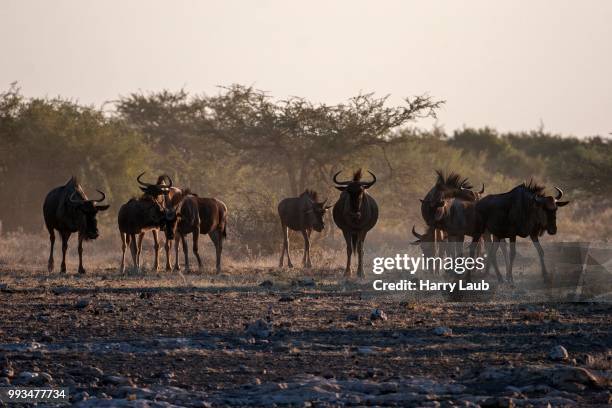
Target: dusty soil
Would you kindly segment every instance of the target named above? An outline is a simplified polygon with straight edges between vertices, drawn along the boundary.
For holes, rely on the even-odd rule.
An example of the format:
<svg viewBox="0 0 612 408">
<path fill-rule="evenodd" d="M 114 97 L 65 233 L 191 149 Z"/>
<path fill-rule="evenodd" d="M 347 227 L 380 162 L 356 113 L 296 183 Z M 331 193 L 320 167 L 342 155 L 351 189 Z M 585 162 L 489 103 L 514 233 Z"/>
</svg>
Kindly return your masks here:
<svg viewBox="0 0 612 408">
<path fill-rule="evenodd" d="M 450 303 L 431 300 L 396 299 L 366 296 L 357 285 L 343 283 L 337 271 L 310 271 L 308 280 L 300 280 L 301 271 L 235 269 L 221 276 L 161 274 L 142 276 L 118 276 L 114 270 L 94 269 L 84 277 L 0 267 L 3 278 L 0 294 L 0 322 L 1 384 L 69 386 L 73 402 L 81 406 L 199 406 L 251 405 L 332 406 L 342 405 L 451 406 L 606 406 L 611 403 L 612 353 L 612 305 L 608 303 Z M 550 356 L 557 346 L 564 346 L 569 358 Z M 383 310 L 387 319 L 370 319 L 373 309 Z"/>
</svg>

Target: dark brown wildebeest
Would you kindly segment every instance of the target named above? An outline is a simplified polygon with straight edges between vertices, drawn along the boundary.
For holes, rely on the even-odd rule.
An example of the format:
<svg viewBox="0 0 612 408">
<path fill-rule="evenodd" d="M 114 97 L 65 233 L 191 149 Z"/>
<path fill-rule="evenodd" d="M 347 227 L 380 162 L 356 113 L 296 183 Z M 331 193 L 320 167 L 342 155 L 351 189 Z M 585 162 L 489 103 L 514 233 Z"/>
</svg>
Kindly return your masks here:
<svg viewBox="0 0 612 408">
<path fill-rule="evenodd" d="M 544 261 L 544 253 L 538 238 L 546 232 L 553 236 L 557 232 L 556 213 L 558 208 L 567 205 L 570 201 L 559 201 L 563 195 L 562 189 L 555 187 L 558 193 L 556 197 L 544 195 L 544 187 L 531 181 L 528 185 L 524 183 L 505 193 L 490 195 L 479 200 L 475 207 L 477 227 L 477 232 L 474 236 L 469 252 L 473 256 L 476 244 L 485 230 L 490 232 L 494 235 L 493 242 L 489 254 L 495 254 L 500 240 L 506 238 L 510 238 L 510 256 L 506 279 L 513 282 L 512 269 L 516 252 L 516 237 L 530 237 L 538 253 L 541 266 L 542 275 L 546 283 L 551 283 Z M 496 257 L 489 255 L 486 265 L 487 272 L 491 261 L 496 268 Z M 498 280 L 503 281 L 502 275 L 498 273 Z"/>
<path fill-rule="evenodd" d="M 421 234 L 416 231 L 416 226 L 413 225 L 412 234 L 418 239 L 410 243 L 413 245 L 419 245 L 423 255 L 428 258 L 443 257 L 445 256 L 446 245 L 448 241 L 448 236 L 444 230 L 428 226 L 425 233 Z M 435 274 L 439 273 L 436 263 L 433 270 Z"/>
<path fill-rule="evenodd" d="M 175 250 L 175 270 L 180 270 L 179 261 L 179 241 L 182 242 L 185 259 L 185 270 L 189 272 L 190 266 L 189 267 L 188 249 L 186 239 L 186 234 L 192 234 L 193 238 L 193 252 L 198 262 L 199 269 L 201 270 L 203 265 L 198 252 L 198 239 L 200 234 L 208 234 L 215 247 L 216 257 L 216 272 L 221 273 L 221 260 L 223 240 L 227 237 L 227 206 L 221 201 L 215 198 L 210 198 L 200 197 L 186 189 L 183 193 L 180 210 L 180 219 L 176 229 Z M 176 197 L 172 199 L 176 201 Z"/>
<path fill-rule="evenodd" d="M 72 177 L 64 186 L 57 187 L 48 193 L 43 204 L 43 213 L 46 226 L 49 232 L 51 245 L 47 271 L 52 272 L 54 267 L 53 253 L 55 240 L 55 229 L 60 233 L 62 240 L 62 254 L 61 273 L 66 272 L 65 257 L 69 239 L 72 233 L 78 232 L 78 248 L 79 262 L 78 273 L 85 273 L 82 261 L 82 246 L 83 240 L 97 239 L 98 235 L 96 212 L 108 210 L 109 205 L 95 205 L 105 199 L 105 194 L 99 190 L 97 190 L 103 197 L 97 200 L 88 200 L 76 178 Z"/>
<path fill-rule="evenodd" d="M 445 176 L 441 170 L 436 170 L 437 179 L 435 184 L 421 201 L 421 212 L 424 220 L 428 226 L 441 227 L 440 221 L 444 214 L 443 206 L 444 200 L 458 198 L 467 201 L 475 201 L 479 199 L 484 192 L 484 183 L 480 192 L 473 192 L 473 187 L 469 182 L 467 178 L 462 178 L 459 174 L 452 172 Z"/>
<path fill-rule="evenodd" d="M 174 207 L 167 208 L 160 204 L 158 200 L 147 194 L 145 194 L 139 198 L 133 198 L 121 206 L 118 215 L 118 223 L 122 244 L 122 257 L 120 271 L 122 274 L 125 269 L 125 251 L 128 244 L 130 247 L 134 266 L 138 271 L 140 268 L 140 259 L 142 236 L 148 230 L 157 230 L 162 229 L 171 240 L 174 236 L 174 231 L 178 220 L 177 211 Z M 155 260 L 154 269 L 157 270 L 158 266 L 157 262 L 158 258 L 159 246 L 157 240 L 155 242 Z M 137 234 L 139 238 L 137 245 L 136 238 Z"/>
<path fill-rule="evenodd" d="M 288 267 L 293 267 L 289 253 L 288 229 L 301 232 L 303 236 L 305 244 L 303 259 L 303 265 L 308 268 L 312 266 L 310 258 L 310 237 L 312 230 L 320 232 L 324 229 L 324 215 L 331 206 L 326 206 L 327 199 L 322 202 L 318 202 L 318 196 L 316 192 L 312 190 L 306 190 L 298 197 L 285 198 L 278 203 L 278 212 L 281 222 L 283 237 L 283 247 L 280 258 L 279 266 L 282 267 L 285 253 L 287 254 L 287 261 Z"/>
<path fill-rule="evenodd" d="M 147 183 L 140 180 L 140 177 L 146 173 L 141 173 L 137 180 L 142 191 L 146 194 L 156 199 L 162 206 L 167 208 L 176 207 L 179 203 L 182 196 L 182 190 L 173 186 L 172 179 L 166 174 L 159 175 L 155 184 Z M 166 256 L 166 271 L 171 271 L 171 253 L 172 239 L 165 233 L 165 237 L 164 248 Z M 151 231 L 153 238 L 156 258 L 154 261 L 156 270 L 159 262 L 158 258 L 159 238 L 159 229 L 152 229 Z M 139 254 L 142 246 L 142 241 L 145 234 L 139 234 L 138 239 Z"/>
<path fill-rule="evenodd" d="M 341 191 L 340 197 L 333 207 L 333 218 L 335 223 L 342 231 L 346 242 L 347 252 L 347 260 L 345 272 L 345 276 L 351 276 L 351 258 L 353 251 L 357 252 L 358 258 L 358 264 L 357 273 L 359 277 L 364 277 L 363 264 L 363 246 L 367 232 L 375 226 L 378 218 L 378 207 L 376 201 L 365 191 L 376 183 L 376 177 L 372 172 L 368 171 L 374 179 L 370 182 L 361 182 L 362 173 L 361 168 L 353 174 L 352 180 L 346 181 L 338 181 L 337 176 L 342 172 L 337 172 L 333 178 L 334 183 L 337 184 L 336 188 Z"/>
</svg>

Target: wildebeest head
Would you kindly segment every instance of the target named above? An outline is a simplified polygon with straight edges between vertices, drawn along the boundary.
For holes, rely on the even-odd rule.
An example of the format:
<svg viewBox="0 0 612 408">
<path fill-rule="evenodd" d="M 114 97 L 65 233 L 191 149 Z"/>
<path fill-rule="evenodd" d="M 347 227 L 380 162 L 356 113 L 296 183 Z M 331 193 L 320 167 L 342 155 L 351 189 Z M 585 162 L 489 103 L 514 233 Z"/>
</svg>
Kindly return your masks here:
<svg viewBox="0 0 612 408">
<path fill-rule="evenodd" d="M 140 188 L 144 193 L 153 197 L 156 198 L 159 196 L 168 194 L 172 185 L 172 181 L 170 177 L 166 175 L 163 175 L 158 178 L 158 183 L 154 184 L 143 182 L 140 178 L 146 173 L 144 172 L 137 176 L 137 182 L 141 185 Z M 162 182 L 164 178 L 168 180 L 168 185 Z"/>
<path fill-rule="evenodd" d="M 366 189 L 370 188 L 376 182 L 376 178 L 375 174 L 368 170 L 368 172 L 373 178 L 373 180 L 369 182 L 365 182 L 361 181 L 362 174 L 362 170 L 360 169 L 353 174 L 353 179 L 348 181 L 338 181 L 337 177 L 342 171 L 337 172 L 333 177 L 333 181 L 337 184 L 336 188 L 341 191 L 348 193 L 349 197 L 350 213 L 351 218 L 357 220 L 361 218 L 361 208 Z"/>
<path fill-rule="evenodd" d="M 102 191 L 97 190 L 102 196 L 100 199 L 92 200 L 85 199 L 81 191 L 75 189 L 69 197 L 70 202 L 80 215 L 80 229 L 86 239 L 96 239 L 99 235 L 97 224 L 96 214 L 100 211 L 104 211 L 108 209 L 110 205 L 97 205 L 95 204 L 101 202 L 105 199 L 105 195 Z"/>
<path fill-rule="evenodd" d="M 318 197 L 316 192 L 311 190 L 306 190 L 301 196 L 306 200 L 305 211 L 305 215 L 307 219 L 307 224 L 312 226 L 315 231 L 320 232 L 325 228 L 324 217 L 329 208 L 331 208 L 331 205 L 326 205 L 327 199 L 321 202 L 318 201 Z"/>
<path fill-rule="evenodd" d="M 537 213 L 538 222 L 551 236 L 557 233 L 556 216 L 557 208 L 567 205 L 570 201 L 558 201 L 563 197 L 563 192 L 560 188 L 556 187 L 557 193 L 557 197 L 549 196 L 545 196 L 540 192 L 544 189 L 539 186 L 535 185 L 533 186 L 539 190 L 534 193 L 533 198 L 534 201 L 538 210 Z"/>
<path fill-rule="evenodd" d="M 458 173 L 452 172 L 446 175 L 440 170 L 436 170 L 437 178 L 436 183 L 433 188 L 429 191 L 425 198 L 420 200 L 422 204 L 422 212 L 424 219 L 429 220 L 440 221 L 444 216 L 447 205 L 450 199 L 455 198 L 459 198 L 468 201 L 478 201 L 484 192 L 484 183 L 482 189 L 478 192 L 473 191 L 473 187 L 467 178 L 462 178 Z"/>
<path fill-rule="evenodd" d="M 167 238 L 170 240 L 174 239 L 176 228 L 180 219 L 180 214 L 177 207 L 163 207 L 163 228 Z"/>
</svg>

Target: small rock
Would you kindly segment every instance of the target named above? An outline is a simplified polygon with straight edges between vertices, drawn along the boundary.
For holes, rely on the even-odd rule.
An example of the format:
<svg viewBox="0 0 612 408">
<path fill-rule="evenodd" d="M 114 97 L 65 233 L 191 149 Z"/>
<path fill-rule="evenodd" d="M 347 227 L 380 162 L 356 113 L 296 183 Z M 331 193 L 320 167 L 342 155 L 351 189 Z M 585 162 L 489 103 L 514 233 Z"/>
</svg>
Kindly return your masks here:
<svg viewBox="0 0 612 408">
<path fill-rule="evenodd" d="M 279 302 L 292 302 L 296 299 L 294 297 L 290 296 L 286 295 L 288 296 L 282 296 L 279 300 Z"/>
<path fill-rule="evenodd" d="M 31 372 L 25 371 L 23 372 L 22 372 L 16 377 L 14 381 L 14 385 L 21 385 L 26 386 L 28 385 L 37 383 L 38 381 L 39 374 Z"/>
<path fill-rule="evenodd" d="M 121 376 L 105 375 L 107 376 L 102 377 L 102 382 L 107 384 L 114 385 L 127 385 L 131 384 L 129 378 Z"/>
<path fill-rule="evenodd" d="M 272 331 L 272 325 L 264 320 L 260 319 L 253 323 L 249 324 L 245 330 L 245 334 L 258 338 L 262 338 L 269 337 Z"/>
<path fill-rule="evenodd" d="M 260 287 L 269 288 L 274 286 L 273 282 L 269 280 L 265 280 L 259 284 Z"/>
<path fill-rule="evenodd" d="M 298 286 L 309 287 L 315 287 L 316 285 L 316 284 L 315 280 L 311 277 L 307 277 L 307 278 L 300 279 L 297 283 Z"/>
<path fill-rule="evenodd" d="M 372 348 L 368 347 L 359 347 L 357 350 L 359 354 L 366 355 L 370 354 L 373 352 Z"/>
<path fill-rule="evenodd" d="M 7 377 L 3 377 L 5 376 L 1 377 L 0 378 L 0 386 L 10 386 L 10 379 Z"/>
<path fill-rule="evenodd" d="M 560 361 L 567 360 L 569 357 L 568 351 L 562 346 L 560 345 L 556 345 L 549 353 L 549 358 L 552 360 L 556 361 Z"/>
<path fill-rule="evenodd" d="M 438 326 L 440 327 L 436 327 L 433 331 L 433 333 L 439 336 L 442 336 L 447 337 L 452 335 L 452 329 L 442 326 Z"/>
<path fill-rule="evenodd" d="M 83 309 L 87 308 L 90 304 L 91 303 L 89 299 L 79 299 L 75 305 L 76 310 L 77 309 Z"/>
<path fill-rule="evenodd" d="M 373 310 L 370 316 L 370 318 L 372 321 L 379 320 L 386 321 L 388 318 L 386 314 L 383 310 L 377 308 Z"/>
</svg>

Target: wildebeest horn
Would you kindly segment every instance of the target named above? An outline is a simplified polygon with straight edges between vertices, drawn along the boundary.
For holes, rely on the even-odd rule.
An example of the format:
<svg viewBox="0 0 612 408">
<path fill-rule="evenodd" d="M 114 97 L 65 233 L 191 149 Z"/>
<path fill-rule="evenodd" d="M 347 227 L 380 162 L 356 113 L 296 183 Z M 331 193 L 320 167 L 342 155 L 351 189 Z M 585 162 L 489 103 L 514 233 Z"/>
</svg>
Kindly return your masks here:
<svg viewBox="0 0 612 408">
<path fill-rule="evenodd" d="M 140 178 L 147 172 L 143 172 L 138 176 L 137 177 L 137 182 L 142 185 L 142 186 L 147 187 L 151 186 L 153 184 L 146 183 L 141 181 Z"/>
<path fill-rule="evenodd" d="M 342 171 L 343 170 L 339 170 L 333 177 L 333 182 L 339 185 L 347 185 L 352 181 L 339 181 L 338 182 L 337 177 Z"/>
<path fill-rule="evenodd" d="M 424 238 L 424 234 L 420 234 L 416 232 L 415 227 L 415 225 L 413 225 L 412 232 L 414 236 L 420 239 L 423 239 Z"/>
<path fill-rule="evenodd" d="M 169 183 L 168 186 L 165 187 L 169 188 L 172 187 L 173 183 L 172 180 L 169 175 L 165 174 L 163 176 L 168 182 Z"/>
<path fill-rule="evenodd" d="M 557 190 L 558 194 L 556 198 L 555 199 L 555 200 L 559 200 L 561 199 L 563 195 L 563 191 L 559 188 L 555 186 L 554 188 Z"/>
<path fill-rule="evenodd" d="M 483 182 L 482 187 L 482 189 L 477 193 L 479 194 L 483 194 L 485 190 L 485 185 Z"/>
<path fill-rule="evenodd" d="M 366 188 L 368 188 L 375 184 L 377 179 L 375 175 L 375 174 L 368 170 L 368 172 L 373 178 L 374 179 L 370 182 L 362 182 L 361 184 Z"/>
<path fill-rule="evenodd" d="M 104 201 L 106 196 L 105 197 L 105 193 L 99 190 L 95 190 L 98 191 L 102 196 L 102 198 L 95 200 L 89 200 L 92 202 L 100 202 Z"/>
</svg>

